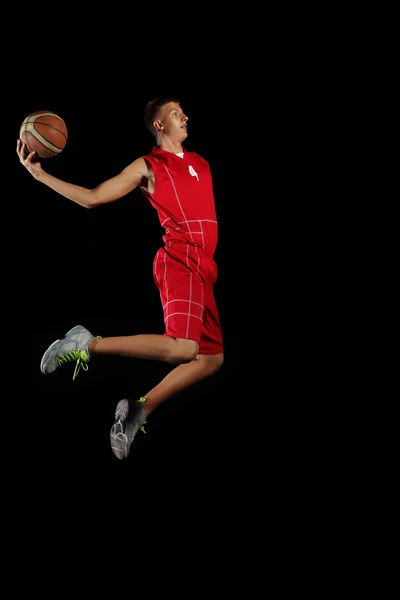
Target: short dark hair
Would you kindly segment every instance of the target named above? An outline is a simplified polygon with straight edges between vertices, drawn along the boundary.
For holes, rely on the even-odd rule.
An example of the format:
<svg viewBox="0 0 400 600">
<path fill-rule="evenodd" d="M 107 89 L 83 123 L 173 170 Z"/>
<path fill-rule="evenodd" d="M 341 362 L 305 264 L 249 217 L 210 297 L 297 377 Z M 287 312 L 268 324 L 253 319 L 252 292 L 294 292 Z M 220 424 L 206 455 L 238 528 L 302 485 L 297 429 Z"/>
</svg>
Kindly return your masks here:
<svg viewBox="0 0 400 600">
<path fill-rule="evenodd" d="M 144 113 L 144 117 L 145 123 L 147 127 L 152 134 L 156 135 L 156 131 L 152 123 L 158 118 L 160 110 L 163 106 L 171 102 L 175 102 L 179 104 L 180 101 L 174 96 L 160 96 L 148 102 L 145 107 Z"/>
</svg>

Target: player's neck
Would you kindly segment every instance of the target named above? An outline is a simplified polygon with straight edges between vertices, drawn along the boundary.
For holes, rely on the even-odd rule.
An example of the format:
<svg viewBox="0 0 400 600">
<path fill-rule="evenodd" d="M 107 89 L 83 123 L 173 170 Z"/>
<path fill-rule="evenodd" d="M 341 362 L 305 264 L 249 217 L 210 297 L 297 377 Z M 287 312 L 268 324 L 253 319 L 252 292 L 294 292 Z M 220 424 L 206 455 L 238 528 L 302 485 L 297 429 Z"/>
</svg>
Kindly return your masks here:
<svg viewBox="0 0 400 600">
<path fill-rule="evenodd" d="M 175 154 L 180 153 L 184 151 L 182 144 L 180 142 L 176 142 L 168 138 L 163 138 L 159 144 L 159 147 L 165 151 L 170 152 Z"/>
</svg>

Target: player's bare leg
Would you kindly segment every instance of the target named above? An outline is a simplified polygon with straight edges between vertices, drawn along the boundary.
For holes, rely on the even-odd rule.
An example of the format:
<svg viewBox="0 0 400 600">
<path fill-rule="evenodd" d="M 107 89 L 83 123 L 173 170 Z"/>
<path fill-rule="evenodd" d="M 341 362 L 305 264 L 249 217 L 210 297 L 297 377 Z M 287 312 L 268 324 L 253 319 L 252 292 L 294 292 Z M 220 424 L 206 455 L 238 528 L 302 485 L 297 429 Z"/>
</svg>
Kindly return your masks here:
<svg viewBox="0 0 400 600">
<path fill-rule="evenodd" d="M 90 357 L 97 355 L 109 355 L 113 354 L 123 356 L 162 361 L 177 364 L 190 362 L 196 357 L 199 349 L 197 342 L 186 339 L 176 339 L 168 336 L 156 334 L 139 334 L 130 336 L 122 336 L 93 339 L 88 346 Z"/>
<path fill-rule="evenodd" d="M 145 395 L 146 401 L 145 405 L 146 417 L 159 405 L 180 392 L 208 377 L 217 372 L 221 367 L 223 363 L 223 353 L 214 355 L 200 355 L 194 360 L 189 363 L 180 365 L 176 367 L 157 385 L 153 388 Z"/>
</svg>

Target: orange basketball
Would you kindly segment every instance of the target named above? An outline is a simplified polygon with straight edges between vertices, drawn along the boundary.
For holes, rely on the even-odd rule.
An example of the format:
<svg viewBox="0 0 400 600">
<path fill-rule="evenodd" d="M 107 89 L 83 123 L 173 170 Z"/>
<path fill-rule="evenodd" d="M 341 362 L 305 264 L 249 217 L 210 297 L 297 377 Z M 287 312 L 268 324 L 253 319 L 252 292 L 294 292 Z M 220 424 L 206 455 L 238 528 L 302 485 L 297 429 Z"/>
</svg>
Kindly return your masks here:
<svg viewBox="0 0 400 600">
<path fill-rule="evenodd" d="M 68 136 L 68 132 L 66 124 L 58 114 L 48 111 L 37 111 L 26 117 L 21 125 L 19 135 L 20 139 L 25 143 L 29 152 L 35 151 L 40 158 L 49 158 L 58 155 L 64 148 L 67 142 Z"/>
</svg>

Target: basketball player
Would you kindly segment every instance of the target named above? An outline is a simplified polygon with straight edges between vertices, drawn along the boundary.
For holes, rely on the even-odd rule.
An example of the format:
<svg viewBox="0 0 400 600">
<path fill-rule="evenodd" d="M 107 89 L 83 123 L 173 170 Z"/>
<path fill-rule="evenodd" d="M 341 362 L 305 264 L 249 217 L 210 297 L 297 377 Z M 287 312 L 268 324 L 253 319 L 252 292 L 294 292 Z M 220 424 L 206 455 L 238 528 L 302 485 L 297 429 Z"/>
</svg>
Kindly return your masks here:
<svg viewBox="0 0 400 600">
<path fill-rule="evenodd" d="M 213 293 L 213 286 L 217 277 L 217 267 L 213 258 L 217 242 L 218 229 L 210 169 L 207 161 L 195 153 L 186 151 L 182 145 L 188 135 L 188 119 L 176 98 L 164 97 L 151 100 L 145 107 L 145 123 L 155 137 L 156 144 L 148 155 L 140 156 L 114 177 L 101 183 L 92 190 L 60 180 L 44 171 L 34 152 L 29 153 L 21 140 L 17 139 L 17 151 L 20 161 L 37 181 L 46 185 L 59 194 L 86 208 L 91 208 L 115 201 L 139 187 L 155 209 L 165 233 L 162 238 L 163 244 L 155 255 L 153 264 L 154 278 L 159 291 L 164 315 L 165 334 L 144 334 L 104 338 L 95 336 L 81 325 L 75 326 L 62 337 L 51 344 L 42 357 L 40 368 L 44 374 L 51 374 L 61 365 L 71 362 L 75 363 L 74 380 L 81 367 L 87 371 L 89 359 L 97 355 L 119 355 L 167 362 L 176 365 L 161 382 L 138 399 L 121 399 L 116 406 L 115 419 L 110 432 L 111 449 L 118 459 L 127 459 L 135 435 L 155 408 L 179 392 L 217 372 L 223 364 L 223 341 L 217 307 Z"/>
</svg>

